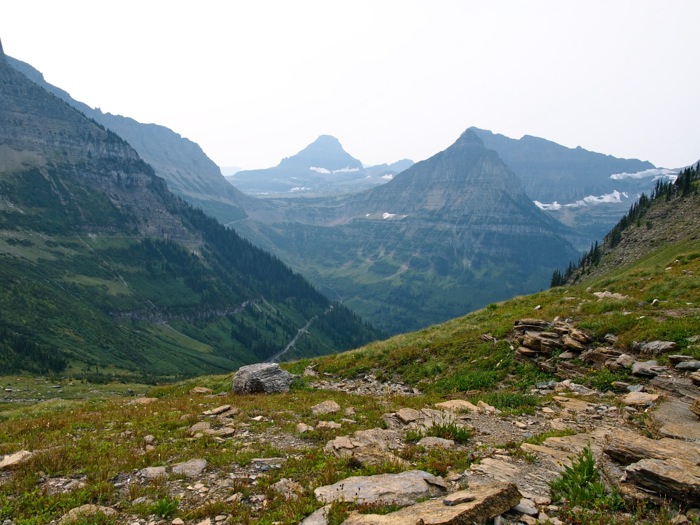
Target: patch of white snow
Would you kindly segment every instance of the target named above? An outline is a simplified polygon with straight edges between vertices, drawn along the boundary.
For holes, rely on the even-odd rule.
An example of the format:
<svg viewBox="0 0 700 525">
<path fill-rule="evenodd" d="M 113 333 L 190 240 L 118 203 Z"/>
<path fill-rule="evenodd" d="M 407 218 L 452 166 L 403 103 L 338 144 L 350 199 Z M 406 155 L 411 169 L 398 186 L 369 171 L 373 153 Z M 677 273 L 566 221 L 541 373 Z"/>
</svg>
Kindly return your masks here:
<svg viewBox="0 0 700 525">
<path fill-rule="evenodd" d="M 551 203 L 542 203 L 538 201 L 533 201 L 536 206 L 543 210 L 555 211 L 565 207 L 570 208 L 583 207 L 591 205 L 606 204 L 614 204 L 621 203 L 625 199 L 630 199 L 628 192 L 620 192 L 614 189 L 611 193 L 598 196 L 590 195 L 574 202 L 562 205 L 555 201 Z"/>
<path fill-rule="evenodd" d="M 678 170 L 663 168 L 651 168 L 653 169 L 644 170 L 639 172 L 631 173 L 624 172 L 610 175 L 610 178 L 614 180 L 633 179 L 653 178 L 655 180 L 662 178 L 666 178 L 672 181 L 676 180 L 678 174 Z"/>
<path fill-rule="evenodd" d="M 609 203 L 622 203 L 622 196 L 626 199 L 629 198 L 627 193 L 623 192 L 618 192 L 617 190 L 613 190 L 613 192 L 599 196 L 590 195 L 586 197 L 581 201 L 577 201 L 577 204 L 581 203 L 580 205 L 594 204 Z"/>
<path fill-rule="evenodd" d="M 552 203 L 542 203 L 536 200 L 534 201 L 533 201 L 536 206 L 542 210 L 559 210 L 562 206 L 556 200 Z"/>
</svg>

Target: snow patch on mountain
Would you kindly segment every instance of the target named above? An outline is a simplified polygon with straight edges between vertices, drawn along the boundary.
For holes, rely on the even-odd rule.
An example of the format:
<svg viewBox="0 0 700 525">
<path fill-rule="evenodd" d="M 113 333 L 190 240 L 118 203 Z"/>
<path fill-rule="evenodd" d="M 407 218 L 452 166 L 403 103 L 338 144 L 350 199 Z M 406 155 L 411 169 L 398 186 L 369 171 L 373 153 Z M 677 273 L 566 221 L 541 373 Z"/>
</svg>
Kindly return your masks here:
<svg viewBox="0 0 700 525">
<path fill-rule="evenodd" d="M 563 204 L 563 205 L 555 201 L 551 203 L 542 203 L 536 200 L 532 202 L 542 210 L 553 210 L 555 211 L 565 207 L 573 208 L 591 205 L 606 204 L 617 204 L 630 198 L 629 194 L 626 192 L 621 192 L 614 190 L 610 193 L 598 196 L 590 195 L 573 203 Z"/>
<path fill-rule="evenodd" d="M 326 174 L 347 173 L 351 173 L 360 172 L 359 168 L 352 168 L 348 167 L 335 170 L 330 170 L 326 168 L 320 167 L 310 167 L 309 170 L 321 174 Z"/>
<path fill-rule="evenodd" d="M 610 179 L 614 180 L 635 179 L 654 178 L 651 180 L 655 180 L 665 178 L 673 182 L 676 180 L 679 170 L 663 168 L 653 168 L 634 173 L 630 173 L 624 172 L 610 175 Z"/>
<path fill-rule="evenodd" d="M 536 206 L 542 210 L 558 210 L 562 208 L 562 205 L 555 201 L 551 203 L 542 203 L 536 200 L 533 201 Z"/>
</svg>

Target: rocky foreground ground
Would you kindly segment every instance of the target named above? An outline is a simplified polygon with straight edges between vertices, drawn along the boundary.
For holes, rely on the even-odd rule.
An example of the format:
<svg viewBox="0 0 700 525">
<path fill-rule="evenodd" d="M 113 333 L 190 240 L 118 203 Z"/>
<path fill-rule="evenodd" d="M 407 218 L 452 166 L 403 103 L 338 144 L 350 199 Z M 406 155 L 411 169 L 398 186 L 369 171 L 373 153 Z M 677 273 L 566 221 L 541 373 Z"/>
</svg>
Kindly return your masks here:
<svg viewBox="0 0 700 525">
<path fill-rule="evenodd" d="M 350 380 L 317 374 L 312 367 L 305 371 L 306 389 L 354 394 L 353 400 L 385 397 L 408 402 L 383 414 L 379 425 L 367 426 L 361 403 L 345 405 L 329 398 L 298 414 L 288 414 L 284 425 L 265 414 L 237 407 L 237 399 L 264 396 L 268 402 L 275 392 L 288 390 L 293 377 L 275 365 L 254 365 L 253 376 L 236 375 L 231 392 L 217 392 L 201 386 L 188 391 L 202 410 L 181 415 L 183 425 L 173 437 L 193 444 L 205 440 L 215 446 L 255 452 L 260 442 L 274 443 L 281 454 L 222 466 L 199 456 L 178 463 L 161 460 L 137 470 L 122 473 L 110 480 L 128 504 L 122 505 L 82 504 L 50 523 L 123 523 L 131 525 L 233 524 L 244 522 L 234 508 L 246 509 L 245 520 L 266 523 L 266 510 L 273 500 L 286 500 L 290 506 L 311 492 L 318 505 L 301 522 L 305 525 L 334 524 L 340 515 L 346 525 L 403 524 L 557 524 L 570 522 L 573 510 L 564 502 L 553 502 L 549 485 L 586 449 L 591 449 L 604 482 L 626 500 L 668 507 L 667 523 L 698 523 L 700 516 L 700 368 L 693 358 L 673 353 L 674 344 L 660 341 L 639 345 L 631 355 L 608 348 L 589 349 L 586 335 L 561 321 L 518 320 L 512 339 L 514 351 L 546 368 L 560 368 L 575 377 L 575 365 L 628 368 L 634 381 L 614 383 L 614 390 L 603 393 L 570 379 L 537 384 L 530 393 L 539 400 L 534 411 L 505 413 L 483 402 L 473 404 L 461 398 L 423 404 L 421 392 L 400 384 L 379 381 L 369 374 Z M 329 437 L 320 446 L 319 454 L 376 472 L 309 487 L 302 472 L 285 478 L 279 475 L 321 436 Z M 155 484 L 181 508 L 210 508 L 188 519 L 167 517 L 165 511 L 144 517 L 133 509 L 153 508 L 154 500 L 138 488 Z M 79 490 L 87 481 L 78 475 L 41 477 L 42 492 L 63 493 Z M 455 468 L 449 461 L 430 472 L 415 467 L 413 459 L 425 453 L 466 458 L 465 468 Z M 21 450 L 5 455 L 0 464 L 2 483 L 12 483 L 14 469 L 42 451 Z M 157 451 L 162 439 L 135 428 L 124 431 L 129 439 L 138 435 L 142 455 Z M 125 406 L 153 412 L 163 409 L 164 400 L 152 396 L 124 400 Z M 553 340 L 570 354 L 551 358 Z M 455 439 L 439 437 L 449 432 Z"/>
</svg>

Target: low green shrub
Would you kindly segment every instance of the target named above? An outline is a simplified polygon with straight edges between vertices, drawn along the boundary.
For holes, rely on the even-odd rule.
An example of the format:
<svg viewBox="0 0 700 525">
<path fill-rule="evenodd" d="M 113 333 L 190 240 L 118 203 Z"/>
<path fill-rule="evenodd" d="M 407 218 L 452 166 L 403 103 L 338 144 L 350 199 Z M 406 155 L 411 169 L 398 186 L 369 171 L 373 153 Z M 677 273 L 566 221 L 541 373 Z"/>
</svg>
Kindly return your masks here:
<svg viewBox="0 0 700 525">
<path fill-rule="evenodd" d="M 152 504 L 149 509 L 149 513 L 161 518 L 168 518 L 173 516 L 176 512 L 178 508 L 179 504 L 179 499 L 165 496 Z"/>
<path fill-rule="evenodd" d="M 622 504 L 622 497 L 615 491 L 609 492 L 601 479 L 590 447 L 586 447 L 578 456 L 573 459 L 571 466 L 566 466 L 563 473 L 549 484 L 553 502 L 565 502 L 570 506 L 580 506 L 584 507 L 618 509 Z"/>
</svg>

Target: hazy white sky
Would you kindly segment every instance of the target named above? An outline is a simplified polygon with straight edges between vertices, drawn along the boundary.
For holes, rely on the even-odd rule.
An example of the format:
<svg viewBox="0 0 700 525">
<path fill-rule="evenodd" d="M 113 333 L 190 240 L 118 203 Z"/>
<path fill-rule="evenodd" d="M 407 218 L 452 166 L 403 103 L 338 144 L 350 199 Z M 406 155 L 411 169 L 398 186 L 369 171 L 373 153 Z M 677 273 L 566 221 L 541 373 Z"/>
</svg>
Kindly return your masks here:
<svg viewBox="0 0 700 525">
<path fill-rule="evenodd" d="M 700 159 L 700 39 L 700 0 L 478 0 L 224 0 L 180 1 L 10 0 L 3 2 L 0 35 L 5 52 L 38 68 L 48 81 L 95 108 L 166 126 L 197 143 L 221 166 L 269 167 L 300 150 L 322 133 L 336 136 L 348 152 L 369 165 L 407 158 L 420 161 L 449 146 L 468 127 L 473 125 L 516 138 L 528 134 L 617 156 L 639 158 L 667 168 L 687 165 Z"/>
</svg>

